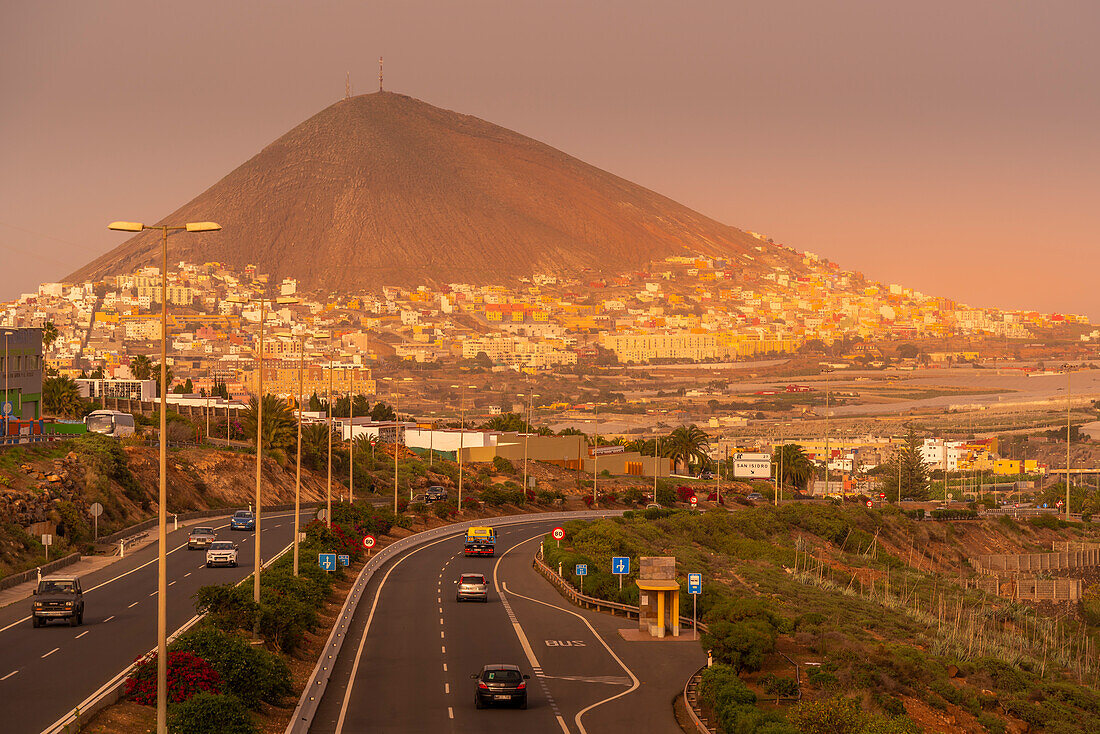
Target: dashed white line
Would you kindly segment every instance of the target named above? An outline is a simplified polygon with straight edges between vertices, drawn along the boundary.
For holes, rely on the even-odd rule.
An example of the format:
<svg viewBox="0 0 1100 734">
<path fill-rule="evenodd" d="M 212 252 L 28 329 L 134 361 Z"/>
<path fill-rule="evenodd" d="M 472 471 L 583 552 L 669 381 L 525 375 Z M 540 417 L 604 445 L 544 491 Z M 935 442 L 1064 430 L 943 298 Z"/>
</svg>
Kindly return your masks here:
<svg viewBox="0 0 1100 734">
<path fill-rule="evenodd" d="M 0 681 L 4 681 L 18 673 L 20 671 L 17 669 L 12 671 L 6 675 L 2 677 L 0 677 Z"/>
<path fill-rule="evenodd" d="M 445 694 L 449 694 L 449 683 L 445 683 Z"/>
<path fill-rule="evenodd" d="M 439 607 L 439 613 L 442 614 L 443 612 L 443 611 L 442 607 Z"/>
<path fill-rule="evenodd" d="M 108 622 L 114 619 L 116 615 L 112 615 L 104 620 L 103 621 L 104 623 Z"/>
<path fill-rule="evenodd" d="M 90 632 L 90 630 L 86 630 L 75 636 L 77 637 L 73 639 L 78 639 L 82 637 Z"/>
<path fill-rule="evenodd" d="M 48 652 L 41 656 L 39 656 L 43 659 L 51 655 L 56 652 L 60 649 L 59 647 L 55 647 L 54 649 Z"/>
<path fill-rule="evenodd" d="M 447 664 L 444 662 L 442 665 L 443 668 L 443 672 L 447 672 L 448 668 L 447 669 Z"/>
<path fill-rule="evenodd" d="M 445 635 L 445 632 L 442 630 L 440 630 L 440 635 L 441 639 L 443 639 Z"/>
<path fill-rule="evenodd" d="M 448 707 L 448 714 L 450 719 L 454 719 L 453 707 Z"/>
<path fill-rule="evenodd" d="M 441 616 L 440 620 L 439 620 L 441 625 L 442 625 L 444 624 L 444 620 Z"/>
<path fill-rule="evenodd" d="M 148 595 L 150 596 L 148 597 L 152 597 L 157 595 L 158 591 L 154 591 Z"/>
<path fill-rule="evenodd" d="M 189 577 L 194 572 L 188 572 L 188 573 L 184 575 L 184 578 Z"/>
<path fill-rule="evenodd" d="M 175 580 L 173 580 L 168 583 L 168 586 L 174 585 L 177 581 Z"/>
<path fill-rule="evenodd" d="M 442 654 L 446 654 L 446 648 L 445 646 L 441 646 L 441 652 Z"/>
<path fill-rule="evenodd" d="M 135 601 L 126 608 L 131 608 L 137 605 L 140 602 Z"/>
</svg>

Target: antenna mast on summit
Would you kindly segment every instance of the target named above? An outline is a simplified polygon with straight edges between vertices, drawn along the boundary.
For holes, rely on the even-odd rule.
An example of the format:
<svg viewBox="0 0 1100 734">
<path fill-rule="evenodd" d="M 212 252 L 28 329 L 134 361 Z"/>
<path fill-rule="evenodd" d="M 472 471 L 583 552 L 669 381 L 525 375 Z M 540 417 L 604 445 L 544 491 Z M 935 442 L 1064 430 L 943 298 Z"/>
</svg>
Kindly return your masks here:
<svg viewBox="0 0 1100 734">
<path fill-rule="evenodd" d="M 383 92 L 383 57 L 380 56 L 379 61 L 379 92 Z"/>
<path fill-rule="evenodd" d="M 346 74 L 345 96 L 345 100 L 349 100 L 351 96 L 350 77 L 350 70 Z"/>
</svg>

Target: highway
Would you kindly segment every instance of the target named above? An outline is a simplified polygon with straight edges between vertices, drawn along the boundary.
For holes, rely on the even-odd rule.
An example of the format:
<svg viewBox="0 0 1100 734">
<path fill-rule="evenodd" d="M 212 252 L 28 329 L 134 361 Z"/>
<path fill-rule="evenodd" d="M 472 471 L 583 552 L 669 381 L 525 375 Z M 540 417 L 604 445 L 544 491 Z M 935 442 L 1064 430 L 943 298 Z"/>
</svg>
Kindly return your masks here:
<svg viewBox="0 0 1100 734">
<path fill-rule="evenodd" d="M 377 571 L 359 605 L 310 731 L 315 734 L 358 734 L 362 732 L 537 732 L 554 733 L 679 731 L 672 712 L 672 699 L 690 674 L 706 661 L 700 646 L 689 638 L 674 642 L 626 642 L 616 633 L 619 628 L 637 627 L 635 622 L 573 607 L 531 568 L 531 560 L 540 538 L 557 523 L 540 521 L 498 528 L 496 558 L 465 558 L 460 533 L 403 552 Z M 529 709 L 475 709 L 473 674 L 487 663 L 516 663 L 528 675 Z M 455 582 L 461 572 L 483 571 L 491 582 L 488 604 L 455 602 Z"/>
<path fill-rule="evenodd" d="M 0 608 L 0 719 L 3 731 L 13 734 L 38 734 L 87 698 L 139 656 L 156 646 L 157 543 L 153 543 L 117 562 L 80 578 L 85 598 L 84 625 L 72 628 L 58 621 L 34 630 L 29 617 L 31 599 Z M 228 515 L 200 523 L 215 527 L 219 538 L 233 540 L 239 544 L 239 567 L 205 569 L 205 551 L 187 551 L 187 535 L 193 525 L 168 534 L 168 627 L 170 634 L 195 615 L 192 596 L 202 585 L 235 582 L 252 574 L 255 533 L 228 530 Z M 263 559 L 269 559 L 289 544 L 293 537 L 293 511 L 263 514 Z M 303 525 L 317 511 L 303 510 Z"/>
</svg>

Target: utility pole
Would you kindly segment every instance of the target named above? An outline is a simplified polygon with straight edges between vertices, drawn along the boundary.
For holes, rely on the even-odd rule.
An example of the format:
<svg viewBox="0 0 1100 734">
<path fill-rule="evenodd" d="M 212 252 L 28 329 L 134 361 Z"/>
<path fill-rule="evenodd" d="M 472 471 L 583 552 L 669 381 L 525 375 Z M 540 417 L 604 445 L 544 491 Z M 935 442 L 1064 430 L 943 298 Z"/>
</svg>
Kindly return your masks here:
<svg viewBox="0 0 1100 734">
<path fill-rule="evenodd" d="M 353 457 L 354 435 L 354 368 L 349 368 L 350 377 L 349 392 L 349 495 L 349 504 L 353 504 Z"/>
<path fill-rule="evenodd" d="M 299 566 L 300 508 L 301 465 L 302 421 L 303 417 L 302 404 L 304 389 L 304 352 L 305 334 L 302 335 L 298 374 L 299 380 L 298 403 L 297 450 L 295 495 L 293 576 L 298 576 Z"/>
<path fill-rule="evenodd" d="M 598 418 L 597 414 L 598 406 L 594 400 L 594 412 L 593 417 L 594 425 L 593 448 L 593 508 L 598 507 L 597 482 L 598 446 Z"/>
<path fill-rule="evenodd" d="M 383 92 L 383 57 L 379 56 L 379 92 Z"/>
<path fill-rule="evenodd" d="M 1065 518 L 1068 522 L 1070 511 L 1070 450 L 1071 442 L 1070 438 L 1071 430 L 1071 374 L 1067 366 L 1067 425 L 1066 448 L 1066 477 Z"/>
<path fill-rule="evenodd" d="M 399 403 L 399 385 L 395 382 L 395 394 L 394 392 L 395 404 L 394 410 L 395 416 L 395 431 L 394 454 L 394 502 L 395 506 L 394 511 L 396 516 L 398 509 L 398 458 L 400 442 L 400 426 Z"/>
<path fill-rule="evenodd" d="M 329 379 L 328 384 L 327 407 L 327 436 L 328 440 L 327 473 L 326 510 L 326 525 L 331 530 L 331 514 L 332 456 L 332 426 L 333 376 L 333 355 L 330 349 L 330 354 L 328 375 Z"/>
<path fill-rule="evenodd" d="M 825 375 L 825 385 L 826 389 L 825 402 L 825 491 L 827 495 L 830 490 L 829 482 L 830 478 L 830 462 L 831 456 L 829 438 L 829 414 L 830 402 L 829 379 L 829 369 L 827 368 Z"/>
</svg>

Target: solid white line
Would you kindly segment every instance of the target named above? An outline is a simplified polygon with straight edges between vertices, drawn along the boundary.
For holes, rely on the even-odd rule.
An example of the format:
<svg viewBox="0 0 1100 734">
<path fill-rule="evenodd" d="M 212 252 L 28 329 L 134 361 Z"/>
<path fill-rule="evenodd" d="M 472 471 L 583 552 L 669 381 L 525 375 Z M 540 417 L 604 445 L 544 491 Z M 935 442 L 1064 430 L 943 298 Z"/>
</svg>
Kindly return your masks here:
<svg viewBox="0 0 1100 734">
<path fill-rule="evenodd" d="M 541 668 L 525 633 L 522 627 L 517 621 L 513 619 L 512 623 L 514 630 L 526 656 L 530 665 L 534 668 Z M 498 572 L 499 566 L 504 557 L 513 549 L 533 538 L 520 542 L 505 551 L 496 561 L 494 565 L 493 576 L 493 582 L 498 591 L 498 595 L 504 598 L 501 592 L 501 586 L 498 582 Z M 534 537 L 541 537 L 546 534 L 543 533 Z"/>
<path fill-rule="evenodd" d="M 104 620 L 103 621 L 104 623 L 108 622 L 115 618 L 115 615 L 112 615 Z"/>
<path fill-rule="evenodd" d="M 556 715 L 556 719 L 560 725 L 564 733 L 565 734 L 570 734 L 570 731 L 567 726 L 566 723 L 561 715 Z"/>
<path fill-rule="evenodd" d="M 5 631 L 30 619 L 30 615 L 24 617 L 19 619 L 12 623 L 2 628 L 0 628 L 0 632 Z"/>
<path fill-rule="evenodd" d="M 442 542 L 453 540 L 462 531 L 458 531 L 432 542 L 420 546 L 403 556 L 388 569 L 379 584 L 357 649 L 347 687 L 345 692 L 335 730 L 335 734 L 342 734 L 347 711 L 365 644 L 384 586 L 390 575 L 402 562 L 422 550 Z M 445 645 L 441 650 L 445 654 L 446 650 Z"/>
<path fill-rule="evenodd" d="M 43 659 L 56 652 L 61 648 L 57 647 L 52 650 L 48 652 L 41 656 L 39 656 Z"/>
<path fill-rule="evenodd" d="M 517 593 L 508 589 L 505 583 L 501 586 L 506 593 L 573 615 L 583 622 L 607 651 L 630 677 L 633 683 L 630 688 L 617 694 L 592 704 L 578 712 L 574 720 L 581 734 L 588 734 L 581 721 L 582 716 L 590 710 L 603 704 L 626 695 L 639 688 L 640 684 L 639 680 L 594 628 L 585 617 L 571 610 Z M 508 549 L 505 554 L 517 546 L 543 536 L 539 535 L 517 544 Z M 494 583 L 496 576 L 496 568 L 494 568 Z"/>
<path fill-rule="evenodd" d="M 20 671 L 17 669 L 0 678 L 0 681 L 4 681 L 18 673 Z"/>
<path fill-rule="evenodd" d="M 90 632 L 90 630 L 86 630 L 77 635 L 74 639 L 78 639 L 82 637 Z"/>
</svg>

